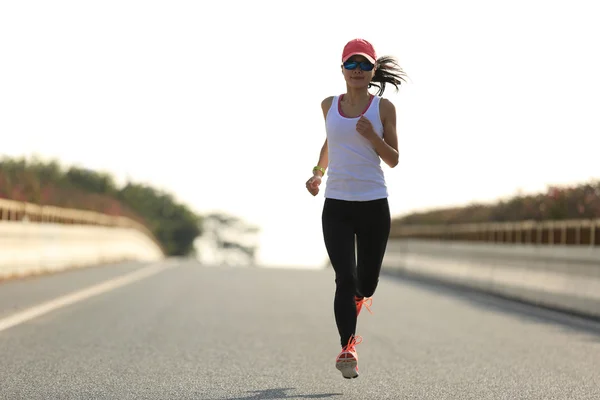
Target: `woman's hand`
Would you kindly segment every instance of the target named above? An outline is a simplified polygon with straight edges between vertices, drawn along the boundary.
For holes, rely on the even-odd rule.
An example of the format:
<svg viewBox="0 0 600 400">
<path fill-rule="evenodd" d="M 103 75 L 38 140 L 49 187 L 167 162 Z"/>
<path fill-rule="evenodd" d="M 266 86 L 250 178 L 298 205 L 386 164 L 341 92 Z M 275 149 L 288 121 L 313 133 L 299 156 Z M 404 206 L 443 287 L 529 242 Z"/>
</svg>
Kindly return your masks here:
<svg viewBox="0 0 600 400">
<path fill-rule="evenodd" d="M 361 116 L 356 125 L 356 130 L 364 137 L 368 140 L 372 142 L 373 140 L 378 138 L 376 133 L 371 122 L 364 116 Z"/>
<path fill-rule="evenodd" d="M 321 176 L 315 175 L 313 175 L 306 183 L 306 187 L 309 192 L 314 196 L 316 196 L 317 195 L 319 191 L 319 187 L 322 181 L 322 180 Z"/>
</svg>

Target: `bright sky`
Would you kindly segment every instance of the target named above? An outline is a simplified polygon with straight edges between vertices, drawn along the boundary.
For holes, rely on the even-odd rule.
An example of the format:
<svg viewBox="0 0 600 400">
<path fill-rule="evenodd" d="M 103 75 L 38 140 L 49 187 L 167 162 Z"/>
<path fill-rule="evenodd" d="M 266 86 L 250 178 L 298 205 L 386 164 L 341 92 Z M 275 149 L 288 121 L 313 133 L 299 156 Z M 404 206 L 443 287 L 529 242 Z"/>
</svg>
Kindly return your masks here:
<svg viewBox="0 0 600 400">
<path fill-rule="evenodd" d="M 304 189 L 326 134 L 319 102 L 325 97 L 346 91 L 339 67 L 342 47 L 350 39 L 361 36 L 372 42 L 379 54 L 395 55 L 411 80 L 396 94 L 391 87 L 385 94 L 397 107 L 400 162 L 396 169 L 385 168 L 393 214 L 476 201 L 488 201 L 512 195 L 520 188 L 525 192 L 544 190 L 546 185 L 578 182 L 600 177 L 598 153 L 600 146 L 600 60 L 597 43 L 600 33 L 594 1 L 385 1 L 372 2 L 345 0 L 312 2 L 258 1 L 91 1 L 2 1 L 0 5 L 0 155 L 36 155 L 111 173 L 121 182 L 127 177 L 167 190 L 201 214 L 221 209 L 262 227 L 260 261 L 272 265 L 321 265 L 327 260 L 321 230 L 322 194 L 314 198 Z"/>
</svg>

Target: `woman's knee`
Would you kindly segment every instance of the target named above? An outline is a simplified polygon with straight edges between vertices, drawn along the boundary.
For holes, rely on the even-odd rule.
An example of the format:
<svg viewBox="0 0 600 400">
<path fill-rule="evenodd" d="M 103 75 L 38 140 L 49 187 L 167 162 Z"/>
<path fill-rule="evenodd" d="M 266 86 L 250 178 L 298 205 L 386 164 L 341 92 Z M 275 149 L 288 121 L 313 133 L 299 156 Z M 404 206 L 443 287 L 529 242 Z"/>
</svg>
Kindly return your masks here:
<svg viewBox="0 0 600 400">
<path fill-rule="evenodd" d="M 358 286 L 357 294 L 361 297 L 372 297 L 376 290 L 378 285 L 378 278 L 377 280 L 369 282 L 360 283 Z"/>
<path fill-rule="evenodd" d="M 342 291 L 346 291 L 354 293 L 356 292 L 356 279 L 354 276 L 347 274 L 343 274 L 345 275 L 340 275 L 336 276 L 335 281 L 337 289 Z"/>
</svg>

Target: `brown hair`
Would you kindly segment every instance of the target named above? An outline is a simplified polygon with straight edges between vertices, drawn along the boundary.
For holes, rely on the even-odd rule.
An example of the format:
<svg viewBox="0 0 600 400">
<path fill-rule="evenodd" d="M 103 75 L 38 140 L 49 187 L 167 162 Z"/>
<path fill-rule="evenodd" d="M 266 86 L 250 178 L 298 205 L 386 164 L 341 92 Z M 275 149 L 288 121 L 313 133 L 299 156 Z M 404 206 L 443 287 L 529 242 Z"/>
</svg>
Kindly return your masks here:
<svg viewBox="0 0 600 400">
<path fill-rule="evenodd" d="M 405 79 L 406 75 L 393 56 L 383 56 L 376 60 L 376 70 L 374 76 L 369 84 L 369 88 L 374 87 L 378 88 L 377 96 L 381 96 L 385 92 L 386 82 L 396 87 L 396 91 L 398 91 L 402 81 L 406 81 Z"/>
</svg>

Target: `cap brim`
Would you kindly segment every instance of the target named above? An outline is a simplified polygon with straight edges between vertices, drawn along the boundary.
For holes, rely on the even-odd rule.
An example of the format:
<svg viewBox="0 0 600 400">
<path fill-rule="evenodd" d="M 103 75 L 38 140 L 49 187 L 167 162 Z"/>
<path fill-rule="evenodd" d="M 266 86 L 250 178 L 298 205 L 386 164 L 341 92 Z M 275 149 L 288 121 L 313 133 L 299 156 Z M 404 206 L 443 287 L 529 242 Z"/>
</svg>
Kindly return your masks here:
<svg viewBox="0 0 600 400">
<path fill-rule="evenodd" d="M 346 61 L 353 56 L 358 55 L 365 57 L 368 60 L 373 64 L 377 63 L 376 62 L 372 57 L 365 53 L 359 52 L 349 53 L 346 57 L 343 58 L 342 62 L 344 62 Z"/>
</svg>

